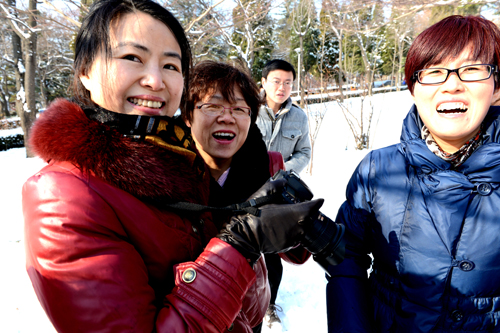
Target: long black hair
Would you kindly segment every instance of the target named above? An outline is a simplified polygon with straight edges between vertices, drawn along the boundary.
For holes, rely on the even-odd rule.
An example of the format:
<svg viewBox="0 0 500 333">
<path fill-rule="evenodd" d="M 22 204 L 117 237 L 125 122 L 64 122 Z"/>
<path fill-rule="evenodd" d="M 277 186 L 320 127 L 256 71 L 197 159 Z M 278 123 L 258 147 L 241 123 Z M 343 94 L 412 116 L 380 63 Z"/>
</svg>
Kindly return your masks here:
<svg viewBox="0 0 500 333">
<path fill-rule="evenodd" d="M 112 57 L 109 39 L 110 31 L 110 26 L 113 20 L 118 19 L 125 14 L 139 11 L 149 15 L 165 24 L 171 31 L 175 37 L 181 49 L 181 58 L 182 72 L 184 79 L 184 89 L 181 103 L 181 107 L 185 100 L 185 96 L 189 83 L 189 76 L 192 63 L 191 49 L 183 28 L 179 22 L 168 10 L 152 0 L 97 0 L 91 7 L 88 14 L 83 21 L 75 42 L 74 77 L 72 87 L 73 93 L 73 97 L 77 101 L 83 104 L 92 104 L 89 91 L 84 87 L 79 78 L 82 75 L 87 75 L 98 53 L 104 51 L 108 59 Z"/>
</svg>

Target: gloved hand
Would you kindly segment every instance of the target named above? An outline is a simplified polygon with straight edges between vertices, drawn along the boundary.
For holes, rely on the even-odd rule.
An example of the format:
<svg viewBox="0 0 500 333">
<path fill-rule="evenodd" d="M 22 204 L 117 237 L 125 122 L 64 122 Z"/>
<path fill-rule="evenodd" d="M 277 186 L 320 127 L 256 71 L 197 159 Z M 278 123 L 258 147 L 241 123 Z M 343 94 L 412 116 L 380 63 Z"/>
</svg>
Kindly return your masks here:
<svg viewBox="0 0 500 333">
<path fill-rule="evenodd" d="M 287 183 L 287 179 L 283 178 L 279 178 L 281 179 L 275 180 L 269 179 L 264 185 L 251 195 L 247 200 L 265 197 L 272 197 L 276 199 L 272 202 L 282 202 L 282 193 Z"/>
<path fill-rule="evenodd" d="M 285 252 L 299 243 L 306 229 L 311 222 L 310 218 L 317 215 L 319 210 L 323 203 L 323 199 L 294 204 L 283 204 L 279 205 L 273 204 L 262 206 L 260 216 L 249 214 L 234 216 L 217 237 L 233 246 L 235 248 L 253 264 L 260 258 L 261 253 L 274 253 Z M 253 195 L 271 194 L 279 189 L 279 186 L 283 186 L 282 182 L 278 183 L 274 182 L 269 182 Z"/>
</svg>

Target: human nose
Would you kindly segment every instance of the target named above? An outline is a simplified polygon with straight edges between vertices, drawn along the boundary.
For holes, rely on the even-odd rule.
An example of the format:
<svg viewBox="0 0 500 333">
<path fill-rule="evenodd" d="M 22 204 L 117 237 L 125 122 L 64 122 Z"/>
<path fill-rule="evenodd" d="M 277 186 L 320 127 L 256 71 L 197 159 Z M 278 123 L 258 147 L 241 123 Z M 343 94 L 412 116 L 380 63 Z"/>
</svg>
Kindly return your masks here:
<svg viewBox="0 0 500 333">
<path fill-rule="evenodd" d="M 231 122 L 235 122 L 235 119 L 232 113 L 232 109 L 230 107 L 226 107 L 222 106 L 223 108 L 223 109 L 219 115 L 218 118 L 219 121 Z"/>
<path fill-rule="evenodd" d="M 463 87 L 463 82 L 459 76 L 458 71 L 459 70 L 449 70 L 447 80 L 443 83 L 443 87 L 445 91 L 452 91 L 461 90 Z"/>
<path fill-rule="evenodd" d="M 163 90 L 166 86 L 164 82 L 162 74 L 160 69 L 158 68 L 154 68 L 150 67 L 144 75 L 144 76 L 141 81 L 141 85 L 150 89 L 154 91 Z"/>
</svg>

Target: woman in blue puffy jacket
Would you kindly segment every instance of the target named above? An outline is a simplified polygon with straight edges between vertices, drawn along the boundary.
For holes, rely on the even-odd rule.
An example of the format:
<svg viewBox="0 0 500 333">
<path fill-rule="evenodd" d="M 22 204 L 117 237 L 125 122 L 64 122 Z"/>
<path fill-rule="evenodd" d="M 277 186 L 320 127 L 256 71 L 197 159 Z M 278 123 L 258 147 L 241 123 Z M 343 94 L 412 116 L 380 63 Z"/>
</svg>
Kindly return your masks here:
<svg viewBox="0 0 500 333">
<path fill-rule="evenodd" d="M 400 144 L 373 151 L 364 158 L 355 171 L 346 189 L 346 200 L 339 211 L 336 221 L 347 225 L 346 258 L 342 264 L 329 268 L 330 277 L 327 288 L 328 332 L 500 332 L 500 107 L 490 106 L 499 90 L 500 31 L 493 23 L 481 17 L 451 16 L 428 28 L 416 38 L 408 53 L 405 70 L 409 90 L 415 103 L 404 120 Z"/>
</svg>

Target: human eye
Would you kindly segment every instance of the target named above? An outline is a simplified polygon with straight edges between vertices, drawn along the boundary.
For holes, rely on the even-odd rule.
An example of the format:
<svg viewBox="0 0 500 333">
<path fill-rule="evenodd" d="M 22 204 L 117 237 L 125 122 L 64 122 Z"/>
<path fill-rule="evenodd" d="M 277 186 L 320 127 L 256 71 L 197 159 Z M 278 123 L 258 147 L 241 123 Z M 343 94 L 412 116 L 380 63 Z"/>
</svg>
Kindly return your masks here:
<svg viewBox="0 0 500 333">
<path fill-rule="evenodd" d="M 136 56 L 132 54 L 128 54 L 123 56 L 122 55 L 122 59 L 131 61 L 136 62 L 141 62 L 141 60 Z"/>
<path fill-rule="evenodd" d="M 291 86 L 292 82 L 291 81 L 287 81 L 283 83 L 285 84 L 284 85 L 288 87 Z"/>
<path fill-rule="evenodd" d="M 281 82 L 278 80 L 274 80 L 271 82 L 275 85 L 280 85 Z"/>
<path fill-rule="evenodd" d="M 216 104 L 207 103 L 202 105 L 202 109 L 209 112 L 217 112 L 221 110 L 223 108 L 220 105 Z"/>
<path fill-rule="evenodd" d="M 246 109 L 245 111 L 246 108 L 242 107 L 238 107 L 239 106 L 235 107 L 232 107 L 232 111 L 238 113 L 246 113 Z"/>
<path fill-rule="evenodd" d="M 469 72 L 484 71 L 486 66 L 480 65 L 468 65 L 470 66 L 466 66 L 462 67 L 462 72 Z"/>
<path fill-rule="evenodd" d="M 169 70 L 173 70 L 179 72 L 181 72 L 180 67 L 178 65 L 172 64 L 168 64 L 164 65 L 164 68 Z"/>
<path fill-rule="evenodd" d="M 242 116 L 246 116 L 250 115 L 250 108 L 246 107 L 233 107 L 232 110 L 233 113 Z"/>
<path fill-rule="evenodd" d="M 445 69 L 437 68 L 428 68 L 421 72 L 422 75 L 427 76 L 439 76 L 447 74 Z"/>
</svg>

